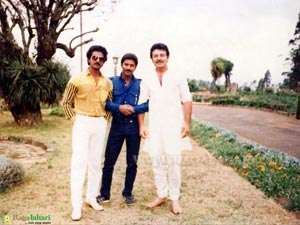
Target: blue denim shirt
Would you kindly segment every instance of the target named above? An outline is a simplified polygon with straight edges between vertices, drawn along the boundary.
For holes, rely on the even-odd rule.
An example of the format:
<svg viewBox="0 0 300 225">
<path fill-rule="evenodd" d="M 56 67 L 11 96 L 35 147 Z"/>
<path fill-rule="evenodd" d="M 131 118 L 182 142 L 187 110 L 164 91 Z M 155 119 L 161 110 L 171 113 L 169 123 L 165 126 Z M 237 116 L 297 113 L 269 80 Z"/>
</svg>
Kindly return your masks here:
<svg viewBox="0 0 300 225">
<path fill-rule="evenodd" d="M 125 80 L 120 76 L 116 76 L 118 77 L 112 77 L 110 78 L 113 84 L 113 92 L 112 101 L 107 101 L 106 104 L 105 109 L 112 112 L 113 119 L 122 119 L 126 118 L 135 119 L 137 118 L 137 114 L 142 113 L 144 113 L 148 111 L 148 102 L 140 105 L 137 104 L 139 99 L 140 91 L 140 87 L 141 79 L 138 79 L 133 76 L 127 88 Z M 124 104 L 128 104 L 132 106 L 133 106 L 135 112 L 133 114 L 126 116 L 119 111 L 119 106 Z"/>
</svg>

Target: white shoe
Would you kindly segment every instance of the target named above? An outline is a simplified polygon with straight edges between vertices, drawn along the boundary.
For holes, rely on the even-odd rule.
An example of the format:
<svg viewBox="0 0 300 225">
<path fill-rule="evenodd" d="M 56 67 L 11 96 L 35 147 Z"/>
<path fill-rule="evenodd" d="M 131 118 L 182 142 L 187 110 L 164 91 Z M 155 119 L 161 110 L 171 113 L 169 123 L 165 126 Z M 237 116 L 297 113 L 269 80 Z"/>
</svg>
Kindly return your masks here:
<svg viewBox="0 0 300 225">
<path fill-rule="evenodd" d="M 96 202 L 96 200 L 92 201 L 90 200 L 86 200 L 86 204 L 94 209 L 98 211 L 102 211 L 105 209 L 103 207 Z"/>
<path fill-rule="evenodd" d="M 81 208 L 73 208 L 73 209 L 71 217 L 73 221 L 77 221 L 81 219 Z"/>
</svg>

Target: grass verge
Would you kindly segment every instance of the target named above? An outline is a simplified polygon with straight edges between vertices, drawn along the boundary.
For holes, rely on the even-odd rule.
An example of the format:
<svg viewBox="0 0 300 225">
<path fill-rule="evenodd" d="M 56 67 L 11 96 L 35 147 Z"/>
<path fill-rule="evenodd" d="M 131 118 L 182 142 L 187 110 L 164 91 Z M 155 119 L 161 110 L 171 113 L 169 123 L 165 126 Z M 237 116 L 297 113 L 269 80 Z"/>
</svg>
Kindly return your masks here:
<svg viewBox="0 0 300 225">
<path fill-rule="evenodd" d="M 275 150 L 266 148 L 252 142 L 242 142 L 238 140 L 235 133 L 214 126 L 209 124 L 193 120 L 192 124 L 191 135 L 213 155 L 227 165 L 233 168 L 236 172 L 265 193 L 269 197 L 273 198 L 282 204 L 283 207 L 289 210 L 296 211 L 300 211 L 300 161 L 297 159 L 285 153 Z"/>
</svg>

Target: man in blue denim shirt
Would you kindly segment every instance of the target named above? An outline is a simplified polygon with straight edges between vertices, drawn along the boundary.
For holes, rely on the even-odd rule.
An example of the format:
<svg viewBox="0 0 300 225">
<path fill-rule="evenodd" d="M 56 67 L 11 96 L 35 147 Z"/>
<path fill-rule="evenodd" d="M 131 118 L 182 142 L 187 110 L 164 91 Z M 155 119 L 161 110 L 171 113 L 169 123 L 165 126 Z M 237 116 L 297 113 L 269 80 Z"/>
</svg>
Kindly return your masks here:
<svg viewBox="0 0 300 225">
<path fill-rule="evenodd" d="M 110 193 L 114 166 L 120 153 L 124 140 L 126 140 L 126 160 L 127 164 L 124 188 L 122 192 L 122 195 L 126 204 L 130 205 L 134 204 L 134 199 L 132 194 L 133 186 L 136 177 L 137 169 L 137 162 L 139 153 L 140 143 L 139 127 L 137 117 L 137 113 L 143 113 L 148 111 L 148 102 L 140 105 L 137 105 L 140 92 L 140 86 L 141 80 L 134 77 L 133 73 L 137 67 L 138 61 L 137 57 L 131 53 L 127 53 L 122 57 L 121 62 L 122 72 L 120 76 L 111 78 L 113 85 L 113 92 L 112 101 L 107 101 L 105 109 L 112 112 L 113 117 L 106 147 L 101 189 L 100 190 L 100 195 L 97 196 L 97 202 L 100 203 L 110 202 Z"/>
</svg>

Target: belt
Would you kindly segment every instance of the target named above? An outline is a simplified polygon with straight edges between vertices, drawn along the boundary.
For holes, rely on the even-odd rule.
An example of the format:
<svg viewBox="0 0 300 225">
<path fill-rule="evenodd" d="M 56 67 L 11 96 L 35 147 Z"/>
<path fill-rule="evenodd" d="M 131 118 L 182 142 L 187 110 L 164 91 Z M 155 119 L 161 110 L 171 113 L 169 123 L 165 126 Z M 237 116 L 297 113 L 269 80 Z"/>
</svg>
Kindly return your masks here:
<svg viewBox="0 0 300 225">
<path fill-rule="evenodd" d="M 130 123 L 137 122 L 137 118 L 132 119 L 134 118 L 113 118 L 112 122 L 122 123 L 123 122 L 124 123 L 129 122 Z"/>
<path fill-rule="evenodd" d="M 103 117 L 99 115 L 91 115 L 81 114 L 77 114 L 79 115 L 89 117 Z"/>
</svg>

